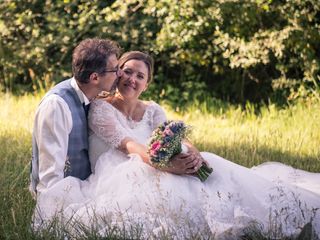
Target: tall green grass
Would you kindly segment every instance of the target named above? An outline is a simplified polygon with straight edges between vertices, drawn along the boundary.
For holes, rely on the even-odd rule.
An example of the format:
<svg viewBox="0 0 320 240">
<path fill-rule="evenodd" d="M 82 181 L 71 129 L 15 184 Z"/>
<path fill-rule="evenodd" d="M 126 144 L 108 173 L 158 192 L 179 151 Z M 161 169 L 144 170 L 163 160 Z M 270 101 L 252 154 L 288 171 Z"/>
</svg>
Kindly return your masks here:
<svg viewBox="0 0 320 240">
<path fill-rule="evenodd" d="M 200 150 L 212 152 L 242 165 L 250 167 L 266 161 L 277 161 L 289 164 L 296 167 L 315 172 L 320 172 L 320 126 L 319 122 L 320 116 L 320 102 L 313 100 L 306 102 L 301 102 L 284 109 L 279 109 L 275 106 L 263 107 L 258 110 L 251 105 L 247 104 L 247 110 L 243 110 L 239 107 L 217 102 L 195 103 L 190 105 L 183 112 L 170 109 L 170 107 L 166 107 L 168 118 L 182 119 L 194 127 L 191 139 Z M 40 100 L 40 96 L 27 95 L 20 97 L 15 97 L 9 94 L 2 94 L 0 100 L 1 109 L 0 114 L 0 224 L 0 239 L 32 239 L 39 238 L 30 231 L 30 221 L 35 203 L 28 191 L 31 153 L 31 134 L 35 110 Z M 49 234 L 47 238 L 55 238 Z"/>
<path fill-rule="evenodd" d="M 29 178 L 29 162 L 31 158 L 31 132 L 35 106 L 39 100 L 39 97 L 25 96 L 17 98 L 7 94 L 1 96 L 0 102 L 1 106 L 0 117 L 0 193 L 0 239 L 35 239 L 29 230 L 31 216 L 34 207 L 34 203 L 28 190 Z"/>
</svg>

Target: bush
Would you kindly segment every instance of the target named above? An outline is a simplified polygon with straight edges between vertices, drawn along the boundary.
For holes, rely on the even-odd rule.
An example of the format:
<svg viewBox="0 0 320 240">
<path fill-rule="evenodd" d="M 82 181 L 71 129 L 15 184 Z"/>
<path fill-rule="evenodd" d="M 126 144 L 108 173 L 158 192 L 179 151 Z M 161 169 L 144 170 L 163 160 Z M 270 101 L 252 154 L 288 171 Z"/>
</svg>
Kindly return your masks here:
<svg viewBox="0 0 320 240">
<path fill-rule="evenodd" d="M 316 0 L 295 0 L 289 1 L 259 0 L 232 1 L 226 0 L 215 1 L 207 0 L 196 1 L 186 0 L 182 1 L 174 0 L 169 2 L 165 0 L 154 1 L 140 0 L 95 2 L 74 0 L 54 1 L 44 1 L 30 0 L 22 2 L 16 0 L 0 2 L 0 84 L 3 91 L 23 92 L 49 88 L 53 84 L 71 76 L 71 57 L 72 51 L 79 41 L 88 37 L 108 37 L 119 42 L 124 51 L 131 50 L 140 50 L 148 52 L 154 56 L 156 65 L 155 83 L 148 96 L 157 96 L 158 100 L 166 100 L 175 105 L 182 105 L 194 99 L 201 100 L 203 95 L 243 104 L 247 101 L 256 102 L 269 102 L 286 103 L 288 99 L 309 96 L 319 92 L 320 68 L 319 42 L 320 38 L 320 2 Z"/>
</svg>

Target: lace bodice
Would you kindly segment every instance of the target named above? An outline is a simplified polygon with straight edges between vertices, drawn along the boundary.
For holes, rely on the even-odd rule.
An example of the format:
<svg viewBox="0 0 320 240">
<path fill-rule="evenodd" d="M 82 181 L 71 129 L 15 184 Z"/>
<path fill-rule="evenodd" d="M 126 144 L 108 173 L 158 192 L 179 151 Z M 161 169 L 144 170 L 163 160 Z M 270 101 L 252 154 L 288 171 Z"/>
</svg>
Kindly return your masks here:
<svg viewBox="0 0 320 240">
<path fill-rule="evenodd" d="M 164 110 L 156 103 L 152 101 L 148 102 L 148 105 L 141 120 L 139 121 L 135 121 L 127 118 L 125 115 L 112 105 L 103 99 L 98 99 L 91 103 L 88 119 L 89 129 L 89 152 L 91 164 L 94 165 L 98 157 L 104 152 L 117 148 L 125 137 L 129 137 L 142 144 L 146 144 L 153 130 L 160 124 L 166 120 L 166 116 Z"/>
</svg>

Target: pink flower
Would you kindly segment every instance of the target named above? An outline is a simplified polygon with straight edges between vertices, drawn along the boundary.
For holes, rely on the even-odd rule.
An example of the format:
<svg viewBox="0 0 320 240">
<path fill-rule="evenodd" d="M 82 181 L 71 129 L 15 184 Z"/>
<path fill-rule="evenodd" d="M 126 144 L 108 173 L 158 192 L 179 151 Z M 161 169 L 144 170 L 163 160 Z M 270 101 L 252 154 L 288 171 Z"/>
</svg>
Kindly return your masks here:
<svg viewBox="0 0 320 240">
<path fill-rule="evenodd" d="M 155 157 L 156 155 L 157 157 L 157 152 L 153 150 L 150 150 L 150 155 Z"/>
<path fill-rule="evenodd" d="M 151 149 L 151 151 L 157 152 L 161 147 L 161 145 L 160 141 L 156 141 L 152 144 Z"/>
</svg>

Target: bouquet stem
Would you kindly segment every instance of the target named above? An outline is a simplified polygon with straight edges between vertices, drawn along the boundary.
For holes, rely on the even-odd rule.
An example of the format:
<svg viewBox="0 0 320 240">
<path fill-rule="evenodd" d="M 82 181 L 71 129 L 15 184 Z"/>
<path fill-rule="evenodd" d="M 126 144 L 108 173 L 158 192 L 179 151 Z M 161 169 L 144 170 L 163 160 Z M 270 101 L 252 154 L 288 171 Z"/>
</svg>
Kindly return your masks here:
<svg viewBox="0 0 320 240">
<path fill-rule="evenodd" d="M 196 173 L 198 178 L 199 178 L 201 182 L 204 182 L 213 171 L 214 170 L 210 167 L 209 167 L 205 164 L 204 163 Z"/>
</svg>

